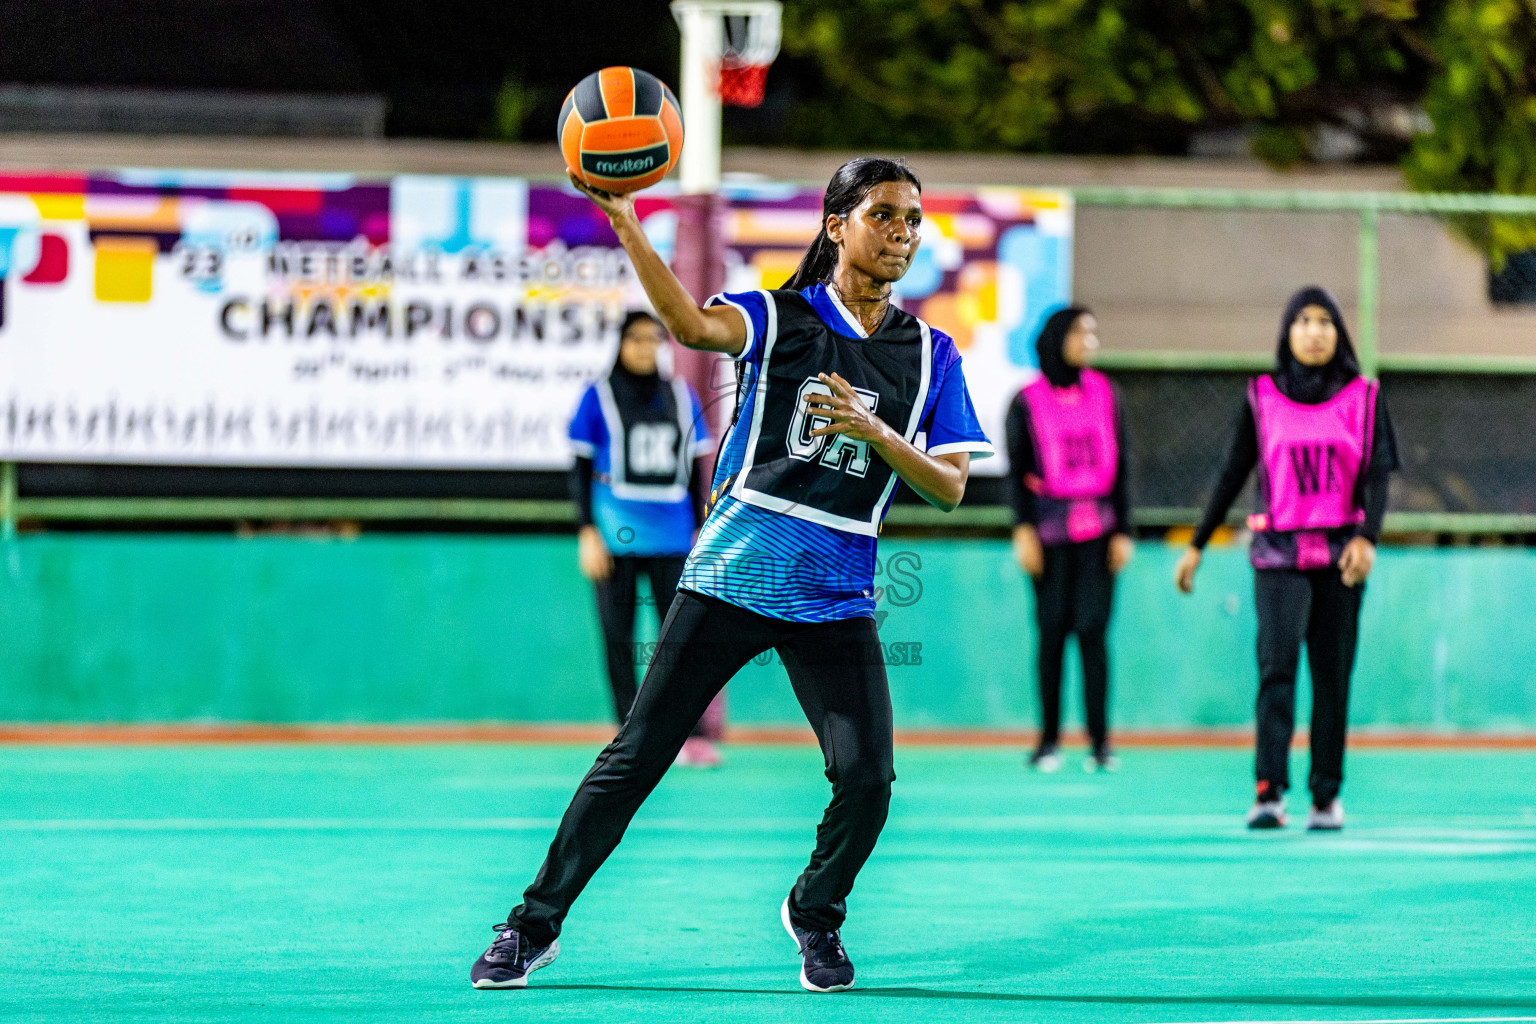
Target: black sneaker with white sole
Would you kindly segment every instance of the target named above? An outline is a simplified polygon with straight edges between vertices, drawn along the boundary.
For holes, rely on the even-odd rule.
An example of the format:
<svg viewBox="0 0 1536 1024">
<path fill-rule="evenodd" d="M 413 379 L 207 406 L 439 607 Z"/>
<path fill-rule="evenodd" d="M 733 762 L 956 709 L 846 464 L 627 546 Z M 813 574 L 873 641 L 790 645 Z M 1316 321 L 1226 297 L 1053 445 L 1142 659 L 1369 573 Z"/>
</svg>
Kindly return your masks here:
<svg viewBox="0 0 1536 1024">
<path fill-rule="evenodd" d="M 843 991 L 852 988 L 854 983 L 854 969 L 842 945 L 838 931 L 805 931 L 794 926 L 789 915 L 789 902 L 787 898 L 781 907 L 781 922 L 799 948 L 802 958 L 802 968 L 799 979 L 802 987 L 811 992 L 824 993 Z"/>
<path fill-rule="evenodd" d="M 1314 805 L 1309 812 L 1307 823 L 1307 831 L 1340 831 L 1344 825 L 1344 812 L 1341 801 L 1336 797 L 1324 806 Z"/>
<path fill-rule="evenodd" d="M 1256 801 L 1248 813 L 1246 818 L 1247 828 L 1254 830 L 1263 830 L 1284 828 L 1288 822 L 1283 799 L 1265 800 L 1261 799 Z"/>
<path fill-rule="evenodd" d="M 557 939 L 546 946 L 536 946 L 508 924 L 493 926 L 499 935 L 473 965 L 471 971 L 472 986 L 478 989 L 505 989 L 526 987 L 528 974 L 547 965 L 555 960 L 559 951 Z"/>
</svg>

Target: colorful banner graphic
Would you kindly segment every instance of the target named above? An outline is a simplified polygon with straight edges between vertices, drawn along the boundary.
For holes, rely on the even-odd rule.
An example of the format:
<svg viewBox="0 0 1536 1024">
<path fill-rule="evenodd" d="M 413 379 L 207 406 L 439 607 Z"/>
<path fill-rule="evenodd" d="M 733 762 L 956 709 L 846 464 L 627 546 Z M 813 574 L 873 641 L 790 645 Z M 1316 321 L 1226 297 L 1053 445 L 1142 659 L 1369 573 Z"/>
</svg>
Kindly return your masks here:
<svg viewBox="0 0 1536 1024">
<path fill-rule="evenodd" d="M 929 188 L 923 194 L 923 243 L 910 270 L 894 288 L 897 304 L 954 337 L 980 421 L 1000 454 L 1004 449 L 1003 428 L 1008 405 L 1023 383 L 1038 373 L 1033 338 L 1049 312 L 1071 300 L 1073 216 L 1070 192 L 993 187 L 951 192 Z M 792 186 L 756 185 L 728 188 L 726 288 L 730 291 L 777 287 L 791 275 L 821 223 L 821 191 Z M 1005 467 L 1004 457 L 973 462 L 973 473 L 999 476 Z"/>
<path fill-rule="evenodd" d="M 378 183 L 339 175 L 126 171 L 114 174 L 0 174 L 0 459 L 226 465 L 448 467 L 557 470 L 570 464 L 564 429 L 583 387 L 612 364 L 618 321 L 644 298 L 606 220 L 587 199 L 564 187 L 517 180 L 402 176 Z M 1045 310 L 1068 297 L 1072 214 L 1065 194 L 1013 190 L 926 195 L 925 246 L 899 292 L 902 304 L 957 338 L 984 424 L 999 435 L 1006 400 L 1034 365 L 1028 339 Z M 729 203 L 727 288 L 773 287 L 782 281 L 817 228 L 820 194 L 796 187 L 765 185 L 733 190 Z M 648 234 L 667 258 L 675 248 L 677 216 L 668 192 L 653 189 L 637 203 Z"/>
</svg>

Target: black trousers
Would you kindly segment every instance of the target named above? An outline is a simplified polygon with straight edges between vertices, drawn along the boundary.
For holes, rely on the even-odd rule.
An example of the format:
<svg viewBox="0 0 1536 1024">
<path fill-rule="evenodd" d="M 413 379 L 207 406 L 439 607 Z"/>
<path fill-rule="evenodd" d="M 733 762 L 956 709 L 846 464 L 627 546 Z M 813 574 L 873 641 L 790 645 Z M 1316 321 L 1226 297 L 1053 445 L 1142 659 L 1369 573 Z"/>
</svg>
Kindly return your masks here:
<svg viewBox="0 0 1536 1024">
<path fill-rule="evenodd" d="M 740 668 L 765 650 L 775 649 L 784 662 L 792 686 L 821 746 L 832 791 L 810 861 L 789 894 L 791 920 L 806 930 L 832 930 L 841 927 L 846 915 L 846 899 L 886 820 L 893 779 L 892 711 L 884 663 L 873 619 L 859 618 L 822 623 L 797 623 L 765 617 L 710 597 L 682 590 L 663 623 L 659 645 L 629 717 L 582 782 L 564 816 L 539 873 L 508 920 L 534 943 L 545 944 L 558 935 L 563 919 L 589 880 L 619 843 L 632 817 L 660 780 L 711 699 Z"/>
<path fill-rule="evenodd" d="M 1038 676 L 1041 714 L 1041 745 L 1054 745 L 1059 742 L 1063 659 L 1068 635 L 1076 634 L 1083 670 L 1086 726 L 1095 749 L 1107 743 L 1108 664 L 1106 634 L 1112 607 L 1114 580 L 1107 563 L 1109 537 L 1101 537 L 1092 541 L 1045 546 L 1043 574 L 1033 581 L 1039 632 Z"/>
<path fill-rule="evenodd" d="M 621 725 L 628 716 L 637 692 L 637 662 L 634 634 L 638 579 L 641 573 L 648 575 L 658 617 L 664 618 L 674 599 L 687 556 L 649 557 L 622 555 L 613 557 L 611 575 L 594 585 L 601 627 L 604 635 L 606 664 L 617 720 Z"/>
<path fill-rule="evenodd" d="M 1255 571 L 1255 590 L 1258 619 L 1257 653 L 1260 681 L 1256 712 L 1256 780 L 1277 796 L 1289 788 L 1289 750 L 1294 730 L 1296 678 L 1301 647 L 1305 640 L 1313 691 L 1310 788 L 1315 806 L 1326 806 L 1337 796 L 1342 785 L 1350 682 L 1356 652 L 1358 621 L 1364 586 L 1345 587 L 1337 567 L 1310 571 L 1272 569 Z"/>
</svg>

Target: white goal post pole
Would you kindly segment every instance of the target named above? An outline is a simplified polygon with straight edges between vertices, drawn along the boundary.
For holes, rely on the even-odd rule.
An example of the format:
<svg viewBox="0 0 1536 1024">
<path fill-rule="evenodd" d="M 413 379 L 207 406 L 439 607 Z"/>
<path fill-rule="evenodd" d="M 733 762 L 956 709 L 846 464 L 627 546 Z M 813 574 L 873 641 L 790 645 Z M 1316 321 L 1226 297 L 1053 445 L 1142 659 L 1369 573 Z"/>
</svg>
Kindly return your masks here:
<svg viewBox="0 0 1536 1024">
<path fill-rule="evenodd" d="M 685 139 L 679 167 L 681 191 L 685 194 L 713 193 L 718 190 L 721 180 L 721 137 L 722 107 L 719 91 L 719 67 L 724 49 L 724 32 L 720 5 L 694 0 L 677 0 L 671 5 L 682 37 L 680 95 L 685 129 Z"/>
<path fill-rule="evenodd" d="M 746 38 L 733 41 L 744 50 L 735 56 L 766 66 L 778 55 L 782 7 L 780 0 L 673 0 L 670 7 L 681 31 L 681 72 L 679 86 L 685 129 L 685 141 L 679 167 L 681 191 L 685 194 L 713 193 L 721 186 L 722 106 L 720 87 L 720 65 L 728 49 L 724 21 L 727 17 L 748 18 Z"/>
</svg>

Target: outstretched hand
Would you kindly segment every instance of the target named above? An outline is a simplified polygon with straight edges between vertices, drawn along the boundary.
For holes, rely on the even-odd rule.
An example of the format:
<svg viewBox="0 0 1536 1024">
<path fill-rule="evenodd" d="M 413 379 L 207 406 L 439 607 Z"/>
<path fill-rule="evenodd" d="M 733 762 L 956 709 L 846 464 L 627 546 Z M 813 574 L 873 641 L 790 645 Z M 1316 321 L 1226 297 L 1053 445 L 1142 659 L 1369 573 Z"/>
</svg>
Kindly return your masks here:
<svg viewBox="0 0 1536 1024">
<path fill-rule="evenodd" d="M 573 173 L 567 173 L 573 187 L 589 196 L 611 221 L 634 215 L 634 200 L 632 194 L 613 193 L 591 187 L 583 182 Z"/>
<path fill-rule="evenodd" d="M 830 424 L 810 431 L 812 437 L 834 434 L 846 435 L 853 440 L 875 443 L 885 440 L 888 426 L 871 411 L 862 398 L 845 379 L 835 372 L 818 374 L 819 380 L 831 389 L 831 394 L 812 394 L 805 398 L 809 415 L 831 420 Z"/>
</svg>

